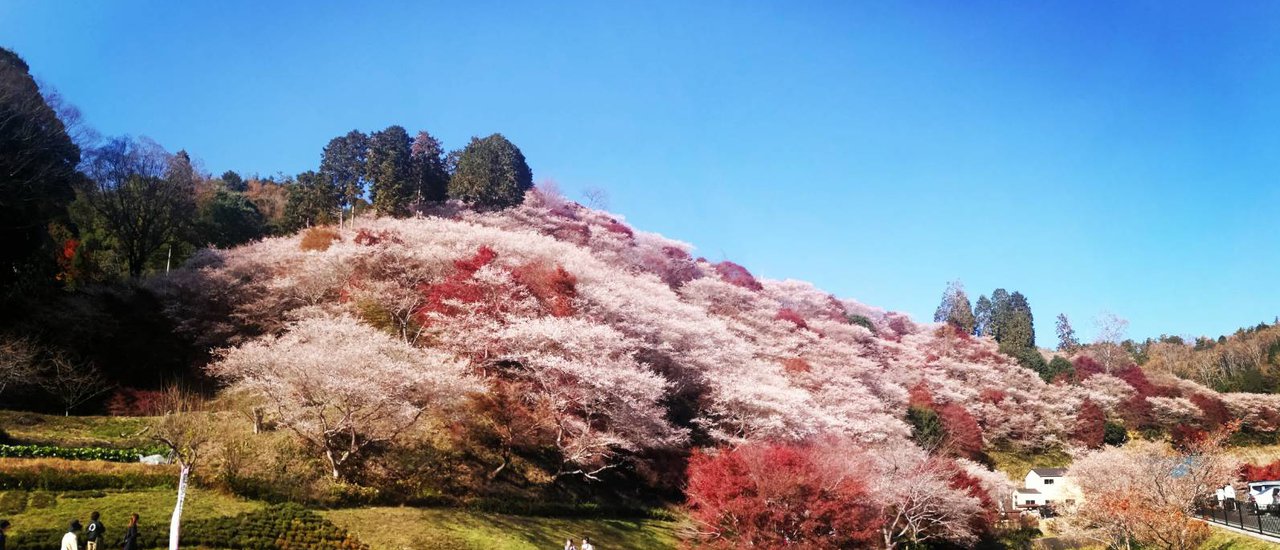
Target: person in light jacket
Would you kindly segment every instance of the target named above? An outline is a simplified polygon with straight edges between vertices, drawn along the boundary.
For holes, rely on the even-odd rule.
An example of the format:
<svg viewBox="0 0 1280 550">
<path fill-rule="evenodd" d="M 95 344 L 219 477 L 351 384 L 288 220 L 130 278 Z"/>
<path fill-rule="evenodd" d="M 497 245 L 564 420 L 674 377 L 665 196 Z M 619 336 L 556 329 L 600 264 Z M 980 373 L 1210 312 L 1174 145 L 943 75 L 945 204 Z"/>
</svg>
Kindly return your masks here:
<svg viewBox="0 0 1280 550">
<path fill-rule="evenodd" d="M 79 550 L 78 537 L 77 533 L 82 529 L 81 523 L 77 520 L 72 520 L 69 526 L 68 532 L 63 536 L 61 544 L 61 550 Z"/>
</svg>

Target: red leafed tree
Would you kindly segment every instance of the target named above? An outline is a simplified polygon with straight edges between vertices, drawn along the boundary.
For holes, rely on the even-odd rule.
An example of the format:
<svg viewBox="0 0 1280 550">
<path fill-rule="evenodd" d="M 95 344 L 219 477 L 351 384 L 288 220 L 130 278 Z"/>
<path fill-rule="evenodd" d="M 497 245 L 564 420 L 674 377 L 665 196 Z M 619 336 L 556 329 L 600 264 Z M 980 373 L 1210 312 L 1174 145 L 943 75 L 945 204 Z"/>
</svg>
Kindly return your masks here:
<svg viewBox="0 0 1280 550">
<path fill-rule="evenodd" d="M 908 390 L 910 406 L 928 408 L 932 409 L 935 403 L 931 390 L 926 382 L 920 381 Z"/>
<path fill-rule="evenodd" d="M 1188 399 L 1199 408 L 1203 413 L 1202 424 L 1202 428 L 1212 430 L 1217 428 L 1229 422 L 1233 417 L 1222 400 L 1216 397 L 1200 393 L 1194 393 Z"/>
<path fill-rule="evenodd" d="M 818 549 L 861 548 L 876 545 L 881 520 L 859 471 L 845 467 L 843 461 L 830 459 L 813 447 L 776 444 L 751 444 L 732 450 L 724 450 L 716 454 L 695 453 L 689 464 L 688 500 L 693 519 L 700 525 L 705 546 L 712 548 L 777 548 L 795 546 Z"/>
<path fill-rule="evenodd" d="M 937 412 L 945 430 L 946 435 L 944 444 L 947 450 L 957 456 L 977 460 L 983 456 L 983 436 L 981 428 L 974 417 L 963 406 L 953 403 L 948 403 L 937 408 Z"/>
<path fill-rule="evenodd" d="M 449 302 L 473 303 L 481 301 L 484 297 L 484 287 L 472 279 L 475 273 L 496 259 L 497 253 L 487 246 L 481 246 L 473 257 L 454 261 L 454 271 L 443 282 L 427 286 L 423 291 L 426 295 L 426 305 L 418 312 L 423 322 L 427 321 L 427 314 L 431 312 L 449 314 L 456 314 L 458 309 Z"/>
<path fill-rule="evenodd" d="M 1102 374 L 1106 373 L 1105 368 L 1092 357 L 1085 355 L 1077 356 L 1073 361 L 1073 365 L 1077 380 L 1082 381 L 1096 374 Z"/>
<path fill-rule="evenodd" d="M 576 285 L 577 281 L 576 277 L 567 271 L 561 266 L 550 268 L 544 264 L 535 262 L 523 265 L 512 272 L 516 281 L 527 287 L 530 292 L 551 315 L 558 317 L 568 317 L 574 315 L 573 301 L 577 295 Z"/>
<path fill-rule="evenodd" d="M 1101 448 L 1104 443 L 1106 417 L 1104 411 L 1095 403 L 1086 399 L 1081 404 L 1076 417 L 1076 421 L 1071 434 L 1072 440 L 1091 449 Z"/>
<path fill-rule="evenodd" d="M 1195 447 L 1203 443 L 1209 435 L 1206 431 L 1195 426 L 1191 426 L 1184 424 L 1180 424 L 1170 429 L 1170 437 L 1171 445 L 1176 449 L 1180 451 L 1186 451 Z"/>
<path fill-rule="evenodd" d="M 1137 395 L 1143 397 L 1156 395 L 1156 388 L 1148 379 L 1140 367 L 1132 364 L 1115 372 L 1114 375 L 1123 380 L 1133 387 Z"/>
<path fill-rule="evenodd" d="M 728 283 L 755 291 L 759 291 L 764 288 L 749 271 L 745 267 L 729 261 L 724 261 L 715 265 L 715 269 L 722 279 Z"/>
<path fill-rule="evenodd" d="M 1260 466 L 1249 464 L 1244 465 L 1241 469 L 1241 478 L 1248 482 L 1280 480 L 1280 459 L 1265 465 Z"/>
<path fill-rule="evenodd" d="M 781 308 L 775 316 L 775 319 L 782 320 L 790 322 L 800 329 L 808 328 L 807 323 L 801 315 L 795 311 L 789 308 Z"/>
</svg>

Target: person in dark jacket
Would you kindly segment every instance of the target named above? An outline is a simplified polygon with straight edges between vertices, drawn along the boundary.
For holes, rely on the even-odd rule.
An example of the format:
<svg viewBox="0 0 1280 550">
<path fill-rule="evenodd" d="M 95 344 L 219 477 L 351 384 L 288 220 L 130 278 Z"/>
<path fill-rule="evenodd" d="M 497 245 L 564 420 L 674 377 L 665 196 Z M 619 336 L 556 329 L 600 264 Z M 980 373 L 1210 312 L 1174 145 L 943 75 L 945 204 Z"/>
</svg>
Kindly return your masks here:
<svg viewBox="0 0 1280 550">
<path fill-rule="evenodd" d="M 8 520 L 0 520 L 0 550 L 5 550 L 6 546 L 6 533 L 11 524 Z"/>
<path fill-rule="evenodd" d="M 133 513 L 125 532 L 122 550 L 138 550 L 138 531 L 137 524 L 139 517 L 137 513 Z"/>
<path fill-rule="evenodd" d="M 86 550 L 99 550 L 99 541 L 105 540 L 105 529 L 103 525 L 100 521 L 100 513 L 97 511 L 93 511 L 90 516 L 90 522 L 86 530 Z"/>
</svg>

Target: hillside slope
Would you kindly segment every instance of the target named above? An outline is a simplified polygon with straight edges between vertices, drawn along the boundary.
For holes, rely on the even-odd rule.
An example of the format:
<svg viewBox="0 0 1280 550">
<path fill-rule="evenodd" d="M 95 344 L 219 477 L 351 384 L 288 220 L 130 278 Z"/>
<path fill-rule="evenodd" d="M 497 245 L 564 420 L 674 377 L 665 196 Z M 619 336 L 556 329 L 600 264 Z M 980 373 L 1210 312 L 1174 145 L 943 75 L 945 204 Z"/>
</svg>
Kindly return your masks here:
<svg viewBox="0 0 1280 550">
<path fill-rule="evenodd" d="M 802 281 L 757 279 L 739 265 L 693 257 L 690 245 L 633 229 L 615 217 L 535 190 L 521 206 L 495 213 L 446 208 L 415 219 L 365 219 L 346 229 L 320 228 L 231 249 L 202 251 L 182 270 L 155 283 L 166 300 L 169 315 L 188 333 L 210 347 L 238 346 L 287 333 L 314 319 L 376 328 L 419 351 L 465 364 L 465 380 L 505 412 L 497 422 L 511 429 L 523 417 L 535 419 L 525 430 L 505 429 L 495 445 L 514 452 L 534 447 L 554 447 L 557 475 L 595 476 L 622 463 L 645 462 L 659 453 L 748 440 L 796 441 L 825 434 L 885 445 L 911 445 L 907 413 L 913 388 L 921 388 L 940 408 L 952 404 L 976 421 L 982 446 L 1031 451 L 1069 445 L 1078 427 L 1076 414 L 1086 400 L 1135 429 L 1168 430 L 1183 424 L 1209 428 L 1232 416 L 1244 417 L 1250 430 L 1273 433 L 1280 408 L 1273 396 L 1222 394 L 1173 377 L 1149 379 L 1138 368 L 1108 374 L 1084 364 L 1075 379 L 1049 385 L 999 352 L 989 339 L 972 338 L 944 326 L 915 324 L 906 316 L 838 298 Z M 500 472 L 509 459 L 505 450 L 492 466 Z"/>
</svg>

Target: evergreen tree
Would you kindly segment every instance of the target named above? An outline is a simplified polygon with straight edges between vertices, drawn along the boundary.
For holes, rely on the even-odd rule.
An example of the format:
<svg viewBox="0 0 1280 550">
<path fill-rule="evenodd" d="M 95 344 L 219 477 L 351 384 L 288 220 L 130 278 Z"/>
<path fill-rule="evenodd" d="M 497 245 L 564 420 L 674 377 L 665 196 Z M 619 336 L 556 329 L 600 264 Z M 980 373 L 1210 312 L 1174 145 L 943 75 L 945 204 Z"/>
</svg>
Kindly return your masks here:
<svg viewBox="0 0 1280 550">
<path fill-rule="evenodd" d="M 1057 317 L 1056 326 L 1056 330 L 1058 338 L 1058 351 L 1071 352 L 1079 348 L 1080 344 L 1074 330 L 1067 317 L 1064 313 L 1060 313 Z"/>
<path fill-rule="evenodd" d="M 439 141 L 425 131 L 420 131 L 413 141 L 411 149 L 411 160 L 417 201 L 438 202 L 446 199 L 449 180 L 449 172 L 446 162 L 445 153 Z"/>
<path fill-rule="evenodd" d="M 288 198 L 285 208 L 283 225 L 289 230 L 295 230 L 313 225 L 330 223 L 336 221 L 343 194 L 342 190 L 332 186 L 332 181 L 311 170 L 298 175 L 295 183 L 288 188 Z"/>
<path fill-rule="evenodd" d="M 992 336 L 992 320 L 993 310 L 992 302 L 984 295 L 980 295 L 975 305 L 974 311 L 975 319 L 975 326 L 974 335 L 979 336 Z"/>
<path fill-rule="evenodd" d="M 1070 361 L 1063 357 L 1059 356 L 1054 356 L 1052 360 L 1046 365 L 1046 370 L 1040 374 L 1046 382 L 1051 382 L 1060 375 L 1065 375 L 1069 379 L 1074 378 L 1074 367 Z"/>
<path fill-rule="evenodd" d="M 381 214 L 400 216 L 408 214 L 410 205 L 418 194 L 418 189 L 411 159 L 412 140 L 402 126 L 394 125 L 373 134 L 369 137 L 365 169 L 366 180 L 370 182 L 370 192 L 374 209 Z"/>
<path fill-rule="evenodd" d="M 241 193 L 222 189 L 216 191 L 210 199 L 200 206 L 197 224 L 198 239 L 197 244 L 217 246 L 223 248 L 245 243 L 263 236 L 265 232 L 265 220 L 254 204 Z"/>
<path fill-rule="evenodd" d="M 53 280 L 54 265 L 49 252 L 63 243 L 52 243 L 47 231 L 50 221 L 65 218 L 67 206 L 74 197 L 73 184 L 79 180 L 76 168 L 81 153 L 55 111 L 43 97 L 26 64 L 16 53 L 0 47 L 0 234 L 4 235 L 4 246 L 0 246 L 0 290 L 19 280 Z"/>
<path fill-rule="evenodd" d="M 474 137 L 458 158 L 456 169 L 448 185 L 448 194 L 450 198 L 482 206 L 501 207 L 513 206 L 522 202 L 526 191 L 532 188 L 532 174 L 523 155 L 517 147 L 499 133 L 482 139 Z"/>
<path fill-rule="evenodd" d="M 221 175 L 220 178 L 223 182 L 226 189 L 230 191 L 238 192 L 242 193 L 247 190 L 247 182 L 236 172 L 232 170 L 228 170 Z"/>
<path fill-rule="evenodd" d="M 369 137 L 355 129 L 345 135 L 334 138 L 324 147 L 319 174 L 325 178 L 328 186 L 339 190 L 340 207 L 354 215 L 356 203 L 364 196 L 366 183 L 364 179 Z"/>
<path fill-rule="evenodd" d="M 947 435 L 939 415 L 931 408 L 913 405 L 908 408 L 907 420 L 912 427 L 912 440 L 925 449 L 936 449 L 942 444 Z"/>
<path fill-rule="evenodd" d="M 970 302 L 960 281 L 951 281 L 944 292 L 940 305 L 935 312 L 934 322 L 945 322 L 954 326 L 966 333 L 974 333 L 976 322 Z"/>
<path fill-rule="evenodd" d="M 1035 348 L 1034 322 L 1029 304 L 1026 299 L 1021 293 L 1016 291 L 1009 295 L 1004 289 L 997 289 L 993 294 L 993 335 L 996 341 L 1000 344 L 1001 350 L 1015 356 L 1019 350 Z"/>
</svg>

